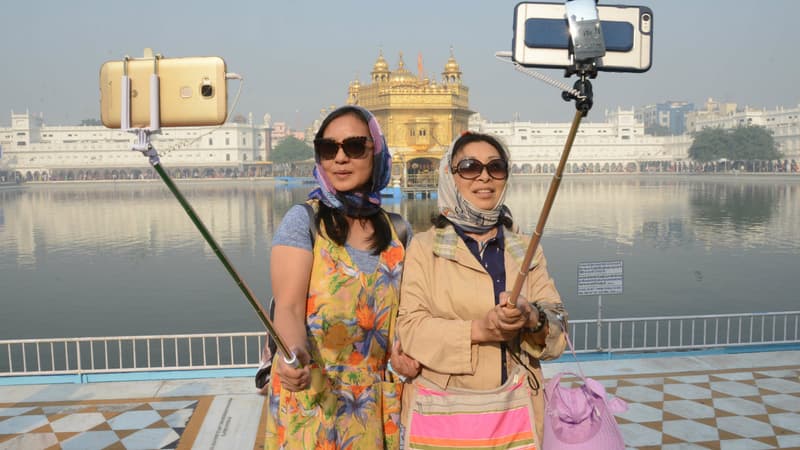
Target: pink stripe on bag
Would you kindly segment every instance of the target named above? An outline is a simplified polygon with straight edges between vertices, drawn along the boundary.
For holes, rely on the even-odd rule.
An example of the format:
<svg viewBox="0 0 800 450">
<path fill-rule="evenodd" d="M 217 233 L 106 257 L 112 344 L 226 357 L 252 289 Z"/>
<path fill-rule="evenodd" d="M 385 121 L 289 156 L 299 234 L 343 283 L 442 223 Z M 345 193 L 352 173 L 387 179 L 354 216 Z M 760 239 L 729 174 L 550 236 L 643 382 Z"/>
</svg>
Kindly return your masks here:
<svg viewBox="0 0 800 450">
<path fill-rule="evenodd" d="M 409 450 L 475 449 L 486 450 L 536 450 L 538 441 L 534 425 L 532 394 L 527 385 L 524 369 L 518 366 L 504 384 L 498 388 L 489 390 L 476 390 L 453 388 L 443 391 L 425 387 L 424 381 L 417 383 L 412 407 L 408 412 L 408 422 L 405 442 Z"/>
<path fill-rule="evenodd" d="M 412 415 L 411 423 L 413 435 L 439 438 L 480 439 L 492 436 L 507 436 L 530 431 L 530 427 L 524 427 L 525 423 L 529 425 L 532 421 L 527 407 L 520 407 L 515 409 L 498 412 L 493 412 L 470 414 L 424 415 L 415 411 Z"/>
</svg>

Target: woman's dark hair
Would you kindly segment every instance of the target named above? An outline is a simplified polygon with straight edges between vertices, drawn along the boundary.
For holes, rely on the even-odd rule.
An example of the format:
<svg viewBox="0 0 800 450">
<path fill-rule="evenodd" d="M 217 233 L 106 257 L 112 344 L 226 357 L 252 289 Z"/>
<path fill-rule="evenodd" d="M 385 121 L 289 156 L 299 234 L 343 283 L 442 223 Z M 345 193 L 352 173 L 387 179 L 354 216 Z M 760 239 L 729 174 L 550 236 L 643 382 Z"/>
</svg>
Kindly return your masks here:
<svg viewBox="0 0 800 450">
<path fill-rule="evenodd" d="M 368 125 L 368 118 L 364 116 L 361 110 L 352 106 L 344 106 L 334 110 L 327 116 L 323 120 L 320 127 L 315 135 L 315 139 L 319 139 L 324 137 L 324 132 L 333 120 L 349 114 L 353 115 L 360 119 L 366 125 Z"/>
<path fill-rule="evenodd" d="M 508 158 L 508 154 L 504 147 L 497 138 L 488 134 L 471 132 L 467 131 L 460 136 L 454 143 L 451 158 L 455 159 L 456 155 L 468 144 L 476 142 L 486 142 L 496 149 L 501 159 L 509 164 Z M 440 214 L 434 214 L 431 221 L 436 228 L 442 228 L 451 223 L 446 217 Z M 500 223 L 505 227 L 512 228 L 513 224 L 512 218 L 503 214 L 500 217 Z"/>
<path fill-rule="evenodd" d="M 327 236 L 337 244 L 341 246 L 345 245 L 349 231 L 349 224 L 344 213 L 337 209 L 329 207 L 320 201 L 318 213 L 316 217 L 318 230 L 320 222 L 324 223 Z M 392 238 L 391 227 L 385 214 L 381 210 L 376 214 L 361 218 L 371 223 L 374 231 L 372 236 L 369 240 L 372 254 L 376 255 L 389 246 Z M 359 108 L 345 106 L 335 110 L 325 118 L 315 136 L 318 139 L 323 137 L 325 131 L 333 120 L 346 115 L 352 115 L 368 126 L 368 119 Z M 358 189 L 364 191 L 370 191 L 373 180 L 372 175 L 369 182 Z M 365 195 L 362 200 L 367 204 L 368 200 Z"/>
<path fill-rule="evenodd" d="M 453 151 L 450 158 L 454 159 L 457 154 L 462 151 L 465 146 L 471 143 L 478 142 L 486 142 L 495 148 L 502 160 L 509 163 L 506 149 L 499 140 L 493 136 L 488 134 L 471 132 L 465 132 L 453 143 Z"/>
</svg>

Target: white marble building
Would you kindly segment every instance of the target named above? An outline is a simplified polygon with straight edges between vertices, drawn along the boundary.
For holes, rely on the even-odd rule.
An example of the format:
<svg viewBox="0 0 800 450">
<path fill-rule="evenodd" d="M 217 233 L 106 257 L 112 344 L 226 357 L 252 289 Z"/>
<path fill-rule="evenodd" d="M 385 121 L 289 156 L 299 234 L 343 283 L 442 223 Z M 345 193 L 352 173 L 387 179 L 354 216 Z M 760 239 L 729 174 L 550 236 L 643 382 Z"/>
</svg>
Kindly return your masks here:
<svg viewBox="0 0 800 450">
<path fill-rule="evenodd" d="M 44 123 L 43 117 L 29 113 L 11 113 L 11 127 L 0 128 L 0 176 L 4 173 L 22 180 L 49 180 L 134 179 L 156 177 L 146 158 L 139 153 L 130 150 L 135 138 L 133 134 L 98 126 L 51 126 Z M 272 146 L 272 123 L 268 114 L 260 124 L 254 124 L 252 114 L 246 123 L 229 123 L 216 127 L 191 127 L 166 129 L 152 138 L 165 166 L 175 178 L 202 177 L 268 176 L 272 174 L 269 152 Z M 689 162 L 688 150 L 692 142 L 691 134 L 676 136 L 652 136 L 644 134 L 644 125 L 635 119 L 634 109 L 606 111 L 605 122 L 582 121 L 569 157 L 568 172 L 636 172 L 644 170 L 681 170 L 681 165 Z M 491 122 L 474 113 L 469 122 L 469 129 L 496 135 L 508 145 L 512 155 L 513 170 L 518 173 L 554 173 L 572 123 L 547 123 L 523 121 Z M 687 114 L 687 130 L 691 132 L 708 127 L 731 128 L 745 124 L 761 125 L 771 131 L 785 160 L 800 160 L 800 108 L 765 110 L 738 108 L 733 104 L 725 104 L 721 107 L 709 100 L 704 109 Z"/>
<path fill-rule="evenodd" d="M 568 171 L 587 171 L 636 172 L 644 164 L 680 162 L 688 159 L 688 150 L 691 144 L 691 137 L 687 135 L 658 137 L 645 135 L 643 124 L 634 120 L 634 110 L 618 110 L 606 113 L 606 121 L 602 123 L 582 121 L 571 150 Z M 483 120 L 476 114 L 471 118 L 470 129 L 494 135 L 502 139 L 510 150 L 514 170 L 521 173 L 546 173 L 555 171 L 571 127 L 571 122 L 557 123 L 540 123 L 519 121 L 496 123 Z"/>
<path fill-rule="evenodd" d="M 0 129 L 0 145 L 3 149 L 0 170 L 15 173 L 23 180 L 40 180 L 55 179 L 64 180 L 153 178 L 153 170 L 142 153 L 130 150 L 135 138 L 134 134 L 100 126 L 45 126 L 43 117 L 29 113 L 17 114 L 11 113 L 11 127 Z M 163 129 L 160 134 L 153 135 L 152 142 L 161 155 L 164 166 L 176 177 L 207 177 L 258 176 L 260 170 L 268 165 L 270 142 L 270 119 L 267 115 L 263 124 L 254 124 L 251 116 L 248 123 L 229 123 L 216 127 L 192 127 Z"/>
</svg>

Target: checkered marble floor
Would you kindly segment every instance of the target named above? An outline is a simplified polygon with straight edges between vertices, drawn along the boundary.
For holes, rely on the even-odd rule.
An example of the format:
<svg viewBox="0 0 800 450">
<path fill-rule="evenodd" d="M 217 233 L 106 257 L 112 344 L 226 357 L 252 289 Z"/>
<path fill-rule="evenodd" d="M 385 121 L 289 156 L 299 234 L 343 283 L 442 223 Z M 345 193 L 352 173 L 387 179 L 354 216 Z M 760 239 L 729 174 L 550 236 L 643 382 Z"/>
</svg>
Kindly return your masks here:
<svg viewBox="0 0 800 450">
<path fill-rule="evenodd" d="M 605 385 L 608 393 L 629 402 L 629 411 L 616 416 L 628 448 L 635 449 L 721 449 L 725 450 L 800 449 L 800 360 L 797 365 L 747 369 L 737 369 L 633 375 L 591 376 Z"/>
<path fill-rule="evenodd" d="M 193 442 L 210 402 L 210 397 L 195 398 L 166 398 L 135 400 L 131 399 L 121 400 L 39 403 L 5 405 L 0 402 L 0 449 L 74 449 L 78 450 L 103 449 L 166 449 L 191 448 Z"/>
<path fill-rule="evenodd" d="M 685 353 L 678 356 L 656 355 L 581 362 L 582 372 L 606 385 L 607 392 L 628 402 L 629 411 L 616 416 L 629 449 L 800 449 L 800 350 L 730 354 Z M 264 449 L 266 399 L 256 394 L 251 376 L 245 377 L 109 382 L 75 384 L 0 385 L 0 449 L 189 449 Z M 543 363 L 543 369 L 546 379 L 558 372 L 578 372 L 575 362 L 565 355 L 562 360 Z"/>
</svg>

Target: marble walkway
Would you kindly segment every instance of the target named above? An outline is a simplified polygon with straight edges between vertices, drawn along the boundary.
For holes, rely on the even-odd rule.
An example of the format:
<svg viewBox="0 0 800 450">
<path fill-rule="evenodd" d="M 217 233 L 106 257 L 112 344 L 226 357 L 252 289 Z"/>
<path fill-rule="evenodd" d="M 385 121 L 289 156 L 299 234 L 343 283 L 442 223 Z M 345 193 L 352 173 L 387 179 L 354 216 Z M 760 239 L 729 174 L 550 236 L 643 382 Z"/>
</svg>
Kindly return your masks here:
<svg viewBox="0 0 800 450">
<path fill-rule="evenodd" d="M 661 357 L 647 357 L 581 362 L 583 373 L 604 383 L 609 393 L 629 402 L 629 410 L 617 417 L 629 449 L 800 449 L 800 350 L 733 354 L 707 354 Z M 205 378 L 207 379 L 35 385 L 0 386 L 0 449 L 259 449 L 263 449 L 265 398 L 256 394 L 251 378 Z M 545 364 L 545 375 L 549 377 L 560 371 L 577 371 L 574 362 Z"/>
</svg>

